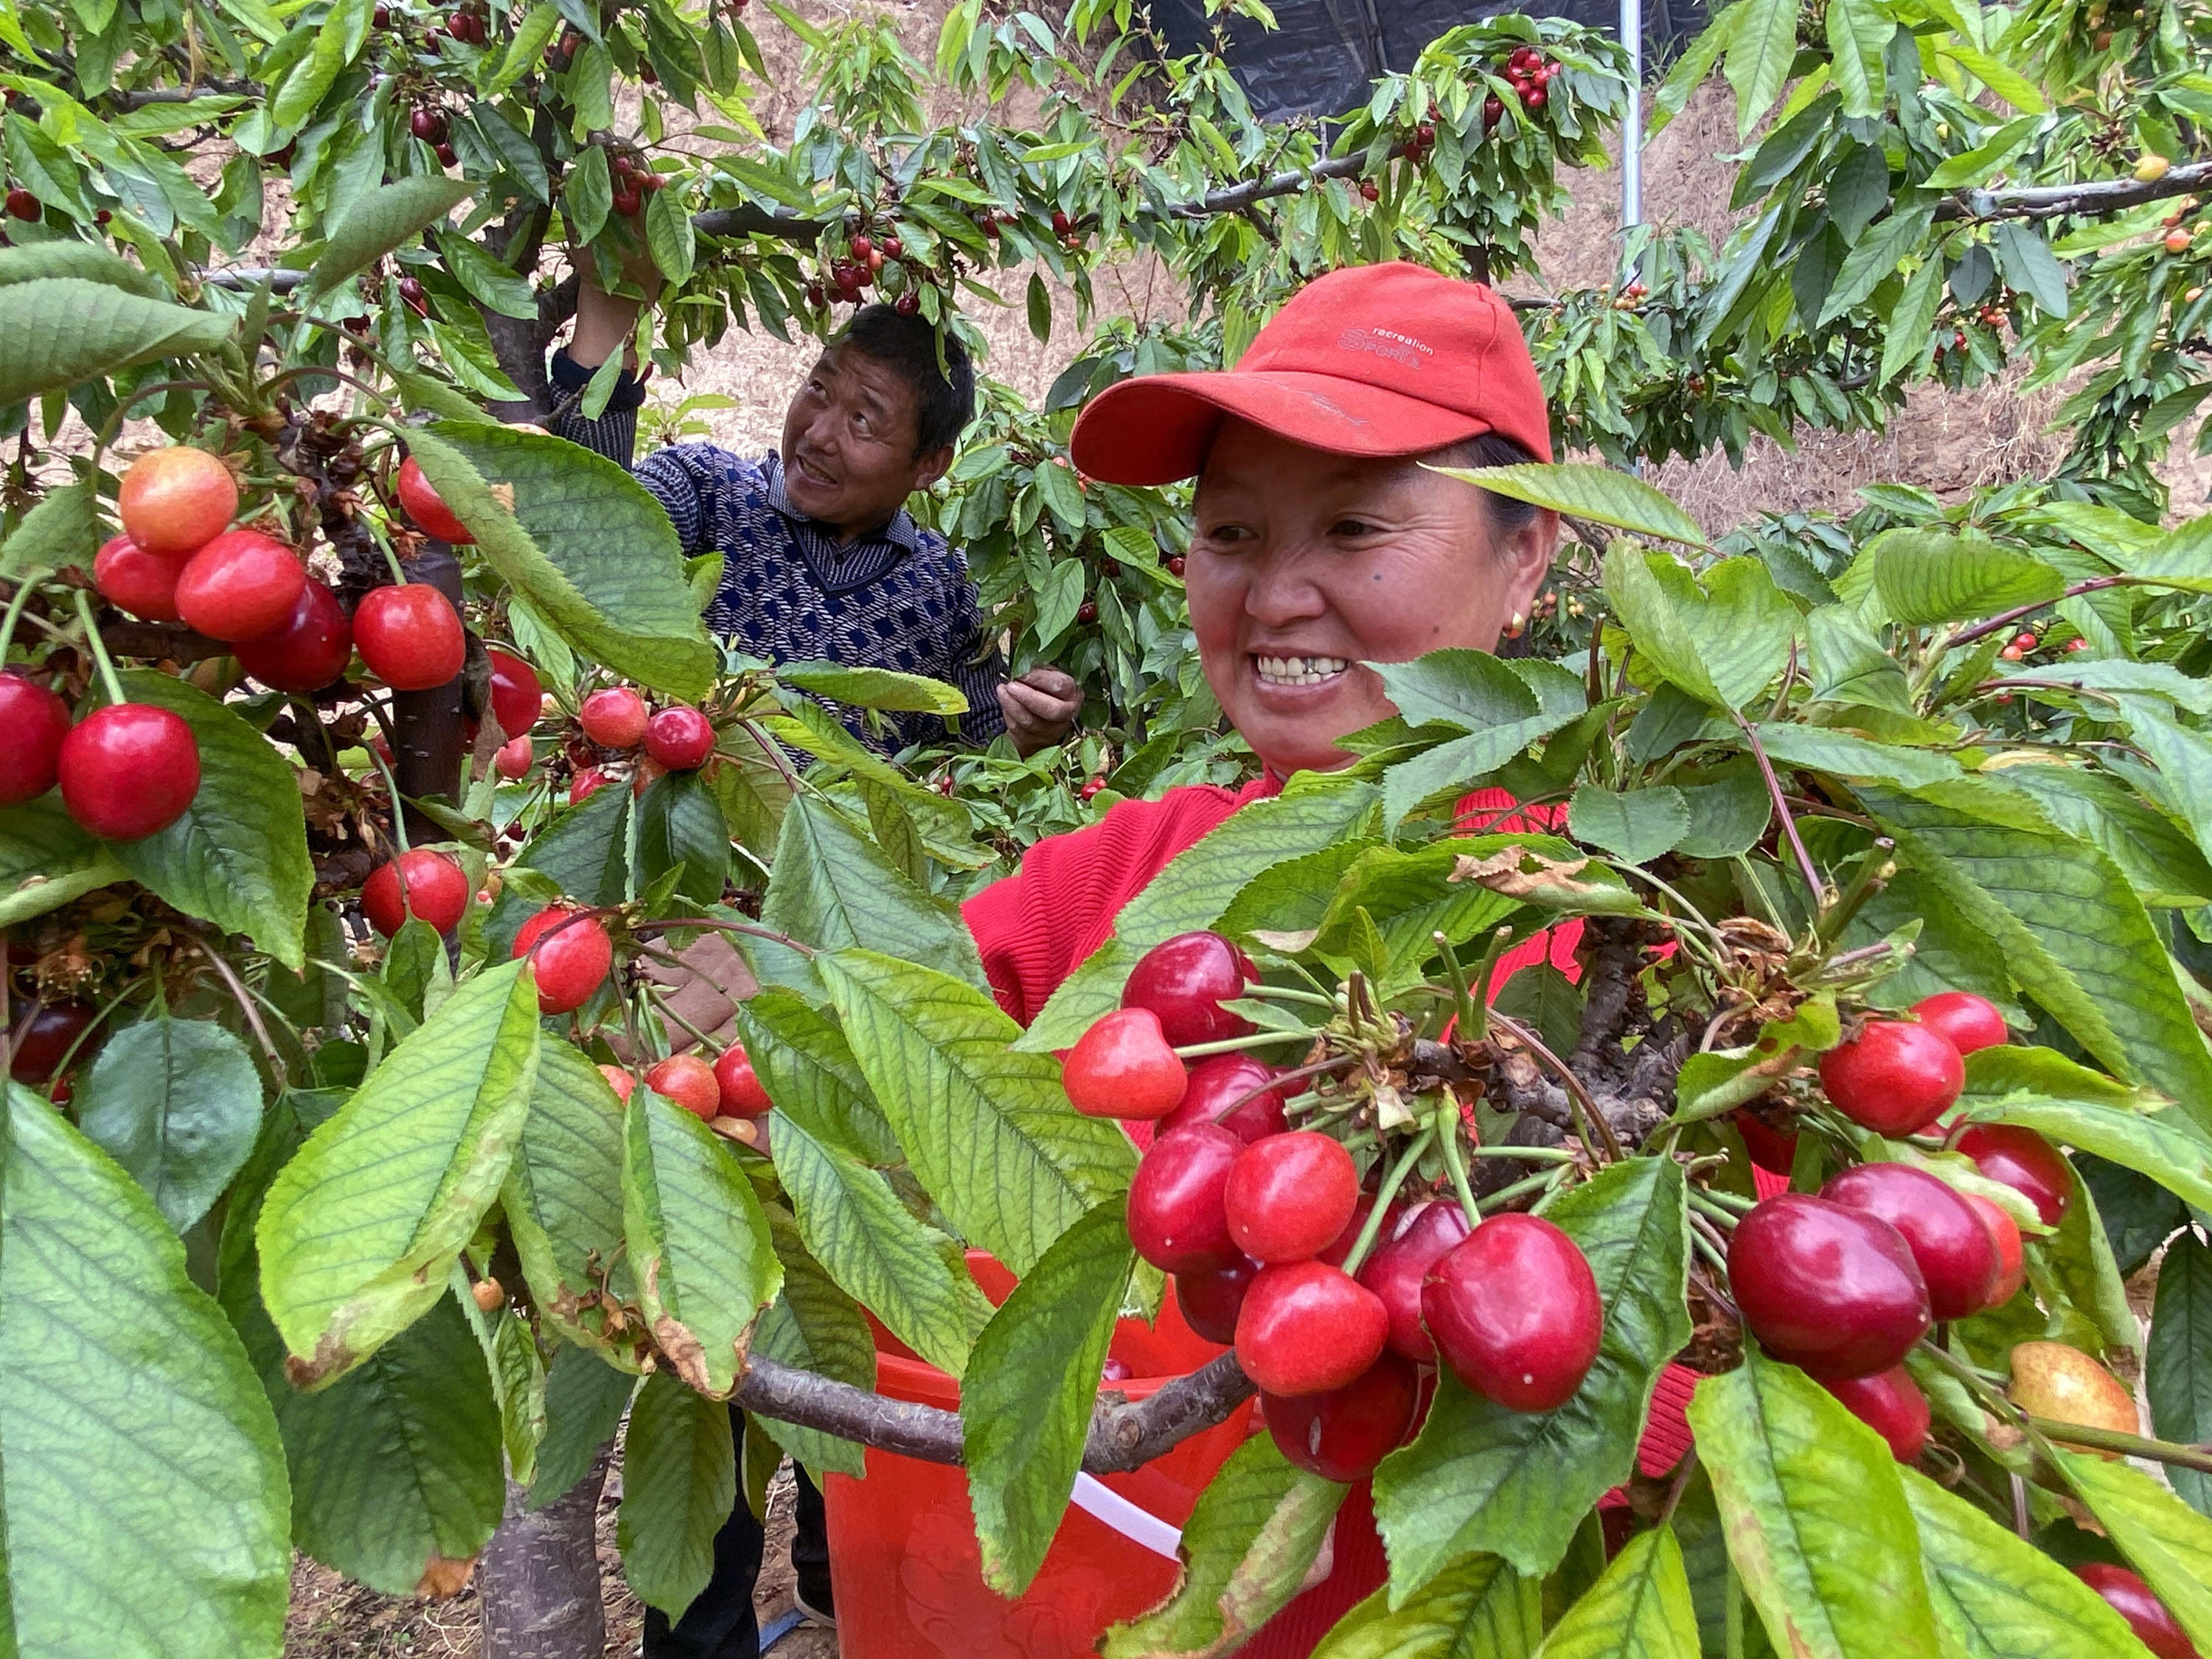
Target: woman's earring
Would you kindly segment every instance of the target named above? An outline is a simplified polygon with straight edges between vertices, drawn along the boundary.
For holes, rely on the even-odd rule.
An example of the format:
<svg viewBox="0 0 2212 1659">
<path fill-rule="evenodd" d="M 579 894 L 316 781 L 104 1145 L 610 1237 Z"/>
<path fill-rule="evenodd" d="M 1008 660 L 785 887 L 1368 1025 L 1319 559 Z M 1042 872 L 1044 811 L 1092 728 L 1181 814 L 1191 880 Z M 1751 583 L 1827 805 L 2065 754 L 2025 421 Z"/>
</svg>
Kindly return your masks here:
<svg viewBox="0 0 2212 1659">
<path fill-rule="evenodd" d="M 1509 640 L 1520 638 L 1524 629 L 1525 614 L 1517 610 L 1511 614 L 1509 623 L 1504 631 L 1504 636 Z"/>
</svg>

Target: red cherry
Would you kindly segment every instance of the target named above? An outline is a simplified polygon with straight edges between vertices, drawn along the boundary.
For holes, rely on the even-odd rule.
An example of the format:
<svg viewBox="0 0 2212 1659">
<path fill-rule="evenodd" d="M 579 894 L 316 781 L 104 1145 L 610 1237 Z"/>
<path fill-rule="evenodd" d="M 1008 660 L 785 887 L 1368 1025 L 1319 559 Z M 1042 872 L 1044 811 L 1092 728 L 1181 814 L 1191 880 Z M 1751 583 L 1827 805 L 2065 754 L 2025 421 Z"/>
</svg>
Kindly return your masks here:
<svg viewBox="0 0 2212 1659">
<path fill-rule="evenodd" d="M 1793 1169 L 1798 1136 L 1775 1128 L 1752 1109 L 1742 1109 L 1735 1114 L 1732 1120 L 1744 1139 L 1752 1160 L 1756 1166 L 1774 1174 L 1788 1176 Z"/>
<path fill-rule="evenodd" d="M 1858 1039 L 1824 1053 L 1818 1064 L 1821 1084 L 1836 1108 L 1856 1123 L 1885 1135 L 1903 1136 L 1924 1128 L 1955 1102 L 1964 1085 L 1963 1065 L 1959 1052 L 1938 1030 L 1900 1020 L 1869 1021 Z"/>
<path fill-rule="evenodd" d="M 418 106 L 412 112 L 410 118 L 410 131 L 415 137 L 434 145 L 444 142 L 447 135 L 447 122 L 441 112 L 426 106 Z"/>
<path fill-rule="evenodd" d="M 1069 234 L 1072 228 L 1072 222 L 1064 210 L 1055 210 L 1051 216 L 1051 226 L 1054 236 L 1064 237 Z"/>
<path fill-rule="evenodd" d="M 895 304 L 895 309 L 899 315 L 911 317 L 918 314 L 920 307 L 918 293 L 910 289 L 900 295 Z"/>
<path fill-rule="evenodd" d="M 1978 1194 L 1966 1194 L 1965 1197 L 1990 1230 L 1996 1248 L 2000 1264 L 1997 1279 L 1990 1293 L 1989 1308 L 2000 1307 L 2011 1301 L 2026 1282 L 2026 1268 L 2023 1244 L 2018 1224 L 2008 1212 L 1994 1201 Z"/>
<path fill-rule="evenodd" d="M 24 222 L 36 222 L 42 218 L 43 210 L 36 196 L 26 188 L 17 186 L 8 189 L 5 198 L 5 210 L 11 216 Z"/>
<path fill-rule="evenodd" d="M 644 1080 L 648 1087 L 704 1121 L 710 1121 L 718 1115 L 720 1091 L 714 1068 L 699 1056 L 687 1053 L 663 1058 L 647 1071 Z"/>
<path fill-rule="evenodd" d="M 1218 1127 L 1200 1125 L 1159 1137 L 1141 1158 L 1126 1201 L 1128 1229 L 1136 1252 L 1153 1266 L 1177 1274 L 1231 1265 L 1243 1258 L 1230 1234 L 1223 1196 L 1231 1170 L 1244 1146 L 1233 1133 Z"/>
<path fill-rule="evenodd" d="M 895 261 L 902 258 L 904 251 L 902 241 L 895 235 L 884 238 L 881 250 L 885 258 Z"/>
<path fill-rule="evenodd" d="M 1095 776 L 1085 780 L 1078 791 L 1079 799 L 1087 805 L 1105 787 L 1105 779 Z"/>
<path fill-rule="evenodd" d="M 772 1109 L 773 1103 L 762 1085 L 743 1044 L 733 1042 L 724 1049 L 713 1067 L 721 1115 L 755 1120 Z"/>
<path fill-rule="evenodd" d="M 1486 129 L 1494 127 L 1504 114 L 1504 107 L 1503 101 L 1494 94 L 1486 98 L 1482 108 L 1483 119 Z"/>
<path fill-rule="evenodd" d="M 1419 1377 L 1413 1365 L 1388 1351 L 1369 1370 L 1344 1387 L 1326 1393 L 1292 1397 L 1262 1395 L 1262 1413 L 1270 1433 L 1287 1460 L 1298 1468 L 1342 1485 L 1371 1476 L 1380 1462 L 1405 1440 L 1413 1425 L 1419 1402 Z"/>
<path fill-rule="evenodd" d="M 71 728 L 69 705 L 55 693 L 14 669 L 0 673 L 0 805 L 16 805 L 40 796 L 55 785 L 62 746 Z"/>
<path fill-rule="evenodd" d="M 1146 1007 L 1158 1015 L 1170 1045 L 1178 1048 L 1245 1035 L 1254 1029 L 1247 1020 L 1221 1009 L 1220 1002 L 1242 997 L 1247 981 L 1257 975 L 1243 951 L 1218 933 L 1200 931 L 1176 935 L 1145 953 L 1127 977 L 1121 999 L 1122 1007 Z"/>
<path fill-rule="evenodd" d="M 1442 1359 L 1465 1385 L 1504 1407 L 1519 1412 L 1548 1412 L 1574 1396 L 1596 1356 L 1602 1334 L 1603 1310 L 1594 1277 L 1582 1252 L 1559 1228 L 1540 1218 L 1510 1212 L 1487 1218 L 1437 1261 L 1424 1284 L 1420 1310 Z"/>
<path fill-rule="evenodd" d="M 1532 84 L 1522 92 L 1521 100 L 1527 110 L 1534 112 L 1542 109 L 1547 102 L 1547 94 L 1541 84 Z"/>
<path fill-rule="evenodd" d="M 1223 1196 L 1231 1235 L 1244 1253 L 1264 1263 L 1291 1262 L 1312 1258 L 1336 1239 L 1350 1218 L 1359 1195 L 1357 1168 L 1341 1143 L 1315 1131 L 1295 1131 L 1264 1139 L 1245 1148 L 1231 1172 Z"/>
<path fill-rule="evenodd" d="M 201 769 L 197 743 L 189 724 L 174 713 L 149 704 L 118 703 L 98 709 L 70 730 L 60 744 L 57 770 L 64 806 L 71 818 L 90 833 L 107 841 L 132 842 L 149 836 L 173 823 L 191 805 L 199 787 Z"/>
<path fill-rule="evenodd" d="M 626 1105 L 634 1092 L 636 1080 L 632 1073 L 618 1066 L 604 1063 L 599 1066 L 599 1072 L 622 1103 Z"/>
<path fill-rule="evenodd" d="M 635 187 L 620 187 L 612 191 L 611 205 L 617 215 L 625 217 L 635 217 L 641 210 L 641 194 Z"/>
<path fill-rule="evenodd" d="M 1099 613 L 1097 606 L 1094 601 L 1085 600 L 1079 605 L 1077 618 L 1079 623 L 1086 625 L 1097 623 Z"/>
<path fill-rule="evenodd" d="M 426 849 L 413 849 L 379 866 L 362 885 L 361 898 L 362 913 L 379 933 L 388 938 L 397 933 L 410 914 L 442 934 L 458 926 L 472 896 L 471 884 L 458 861 L 447 854 Z"/>
<path fill-rule="evenodd" d="M 1983 1048 L 2007 1044 L 2010 1035 L 2002 1012 L 1989 1000 L 1968 992 L 1947 991 L 1927 997 L 1912 1006 L 1911 1012 L 1918 1016 L 1923 1025 L 1943 1036 L 1964 1056 Z"/>
<path fill-rule="evenodd" d="M 1867 1164 L 1846 1169 L 1820 1188 L 1820 1196 L 1888 1221 L 1905 1240 L 1927 1287 L 1931 1314 L 1938 1321 L 1957 1320 L 1988 1307 L 2001 1270 L 1997 1243 L 1981 1217 L 1957 1190 L 1927 1171 L 1900 1164 Z"/>
<path fill-rule="evenodd" d="M 848 250 L 854 261 L 866 262 L 874 250 L 871 239 L 864 234 L 855 234 L 849 240 Z"/>
<path fill-rule="evenodd" d="M 1175 1297 L 1185 1321 L 1194 1333 L 1209 1341 L 1226 1346 L 1234 1342 L 1236 1321 L 1251 1279 L 1261 1266 L 1249 1258 L 1242 1258 L 1228 1266 L 1181 1273 L 1175 1276 Z"/>
<path fill-rule="evenodd" d="M 1806 1194 L 1784 1194 L 1759 1203 L 1737 1226 L 1729 1245 L 1729 1273 L 1739 1307 L 1751 1332 L 1772 1357 L 1829 1376 L 1863 1377 L 1898 1364 L 1932 1322 L 1926 1287 L 1905 1238 L 1888 1223 L 1860 1210 Z"/>
<path fill-rule="evenodd" d="M 1180 555 L 1170 558 L 1167 563 L 1170 574 L 1179 578 L 1184 576 L 1186 566 L 1186 559 Z"/>
<path fill-rule="evenodd" d="M 465 656 L 465 639 L 460 618 L 443 592 L 423 582 L 372 589 L 357 605 L 353 621 L 356 644 L 368 671 L 395 690 L 420 690 L 444 685 L 460 672 Z"/>
<path fill-rule="evenodd" d="M 1197 1122 L 1219 1122 L 1248 1144 L 1288 1130 L 1285 1091 L 1280 1087 L 1261 1088 L 1276 1076 L 1275 1069 L 1244 1053 L 1232 1053 L 1205 1056 L 1191 1066 L 1182 1098 L 1160 1122 L 1163 1133 Z"/>
<path fill-rule="evenodd" d="M 472 544 L 474 537 L 447 507 L 423 474 L 418 464 L 411 455 L 402 461 L 398 471 L 396 486 L 400 505 L 413 524 L 429 537 L 456 545 Z"/>
<path fill-rule="evenodd" d="M 1354 1382 L 1382 1355 L 1389 1321 L 1380 1300 L 1336 1267 L 1310 1260 L 1261 1267 L 1249 1286 L 1238 1316 L 1235 1346 L 1240 1366 L 1265 1395 L 1296 1397 L 1327 1393 Z"/>
<path fill-rule="evenodd" d="M 604 927 L 595 917 L 570 921 L 572 909 L 556 903 L 525 921 L 516 937 L 512 951 L 514 957 L 532 957 L 542 1013 L 569 1012 L 587 1002 L 607 978 L 612 963 L 612 945 Z"/>
<path fill-rule="evenodd" d="M 636 749 L 644 739 L 648 724 L 647 708 L 641 697 L 629 687 L 615 687 L 596 691 L 584 700 L 580 710 L 579 722 L 586 737 L 602 747 L 623 750 Z"/>
<path fill-rule="evenodd" d="M 96 1012 L 92 1005 L 78 1001 L 40 1002 L 20 1007 L 9 1034 L 10 1079 L 26 1085 L 42 1086 L 61 1064 L 81 1035 L 89 1027 Z"/>
<path fill-rule="evenodd" d="M 509 738 L 531 732 L 539 717 L 544 688 L 532 665 L 505 649 L 495 646 L 486 647 L 491 670 L 490 699 L 493 713 L 503 736 Z"/>
<path fill-rule="evenodd" d="M 101 595 L 126 613 L 151 622 L 173 623 L 182 620 L 175 605 L 175 588 L 185 562 L 184 559 L 148 553 L 125 535 L 118 535 L 104 544 L 96 554 L 94 568 L 94 583 Z"/>
<path fill-rule="evenodd" d="M 2105 1563 L 2084 1563 L 2072 1571 L 2122 1616 L 2139 1641 L 2159 1659 L 2198 1659 L 2198 1650 L 2174 1617 L 2139 1576 L 2124 1567 Z"/>
<path fill-rule="evenodd" d="M 185 623 L 211 638 L 228 641 L 252 640 L 280 629 L 290 619 L 307 581 L 306 568 L 291 547 L 253 531 L 237 530 L 217 535 L 191 556 L 179 576 L 174 593 L 176 607 Z"/>
<path fill-rule="evenodd" d="M 572 806 L 581 803 L 610 781 L 604 769 L 591 767 L 578 771 L 573 777 L 568 799 Z"/>
<path fill-rule="evenodd" d="M 1423 1285 L 1441 1258 L 1470 1236 L 1468 1220 L 1455 1201 L 1443 1200 L 1419 1206 L 1392 1237 L 1374 1249 L 1358 1272 L 1358 1281 L 1382 1300 L 1389 1319 L 1389 1346 L 1395 1353 L 1419 1364 L 1437 1364 L 1436 1345 L 1420 1320 Z"/>
<path fill-rule="evenodd" d="M 1363 199 L 1372 203 L 1379 199 L 1379 187 L 1371 180 L 1362 180 L 1358 187 L 1359 193 Z"/>
<path fill-rule="evenodd" d="M 1122 1008 L 1103 1016 L 1088 1029 L 1070 1050 L 1063 1066 L 1063 1084 L 1076 1110 L 1090 1116 L 1144 1120 L 1161 1119 L 1184 1097 L 1187 1081 L 1183 1066 L 1164 1039 L 1158 1018 L 1145 1008 Z"/>
<path fill-rule="evenodd" d="M 1954 1141 L 1954 1149 L 1973 1159 L 1984 1176 L 2008 1186 L 2029 1197 L 2045 1225 L 2057 1226 L 2074 1198 L 2071 1167 L 2062 1155 L 2036 1132 L 2010 1126 L 1975 1124 L 1966 1128 Z"/>
<path fill-rule="evenodd" d="M 1930 1404 L 1903 1364 L 1864 1377 L 1814 1377 L 1856 1416 L 1877 1431 L 1887 1441 L 1896 1462 L 1917 1464 L 1926 1444 L 1931 1422 Z"/>
<path fill-rule="evenodd" d="M 526 776 L 534 761 L 534 744 L 526 732 L 502 745 L 495 755 L 494 767 L 500 776 L 509 781 L 518 781 Z"/>
<path fill-rule="evenodd" d="M 714 752 L 716 735 L 711 724 L 700 709 L 678 704 L 653 713 L 647 723 L 644 738 L 647 755 L 670 771 L 690 771 L 702 766 Z"/>
<path fill-rule="evenodd" d="M 340 678 L 354 653 L 352 625 L 335 595 L 318 581 L 306 581 L 288 619 L 270 633 L 235 644 L 234 653 L 246 672 L 272 690 L 305 694 L 319 690 Z"/>
<path fill-rule="evenodd" d="M 171 446 L 142 454 L 124 474 L 118 494 L 118 507 L 124 531 L 141 548 L 152 554 L 174 556 L 193 552 L 222 532 L 238 511 L 238 488 L 230 470 L 214 454 L 185 446 Z"/>
</svg>

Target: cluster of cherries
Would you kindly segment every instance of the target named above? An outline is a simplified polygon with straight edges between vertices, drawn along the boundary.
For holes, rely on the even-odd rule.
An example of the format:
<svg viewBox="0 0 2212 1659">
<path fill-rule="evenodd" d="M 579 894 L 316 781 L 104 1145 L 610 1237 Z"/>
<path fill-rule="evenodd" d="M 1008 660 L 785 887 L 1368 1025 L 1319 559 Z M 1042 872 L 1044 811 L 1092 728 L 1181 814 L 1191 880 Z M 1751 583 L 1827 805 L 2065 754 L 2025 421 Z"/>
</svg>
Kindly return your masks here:
<svg viewBox="0 0 2212 1659">
<path fill-rule="evenodd" d="M 663 773 L 696 770 L 706 764 L 714 751 L 717 734 L 707 716 L 696 708 L 676 703 L 652 712 L 637 691 L 625 685 L 593 691 L 580 705 L 578 719 L 581 738 L 592 750 L 578 753 L 579 768 L 572 780 L 568 798 L 572 805 L 580 803 L 612 780 L 608 770 L 596 762 L 596 751 L 610 750 L 628 755 L 643 748 L 644 757 L 633 770 L 633 789 L 638 791 Z M 529 756 L 526 750 L 511 758 L 504 749 L 499 763 L 503 776 L 518 777 L 528 769 Z"/>
<path fill-rule="evenodd" d="M 458 163 L 458 156 L 449 142 L 449 125 L 447 118 L 441 109 L 425 105 L 417 106 L 411 112 L 410 129 L 415 137 L 432 146 L 441 166 L 449 168 Z"/>
<path fill-rule="evenodd" d="M 1127 1199 L 1128 1231 L 1139 1255 L 1176 1278 L 1176 1299 L 1189 1325 L 1205 1338 L 1234 1345 L 1240 1364 L 1259 1389 L 1268 1429 L 1291 1462 L 1334 1481 L 1360 1480 L 1410 1432 L 1418 1417 L 1422 1367 L 1445 1364 L 1470 1388 L 1512 1411 L 1547 1412 L 1575 1394 L 1597 1353 L 1603 1316 L 1594 1277 L 1579 1249 L 1553 1224 L 1533 1215 L 1502 1213 L 1473 1225 L 1455 1201 L 1391 1202 L 1378 1218 L 1349 1152 L 1328 1134 L 1291 1127 L 1280 1075 L 1240 1051 L 1201 1054 L 1187 1071 L 1177 1048 L 1202 1050 L 1250 1034 L 1251 1024 L 1224 1006 L 1243 995 L 1254 967 L 1229 939 L 1205 931 L 1176 936 L 1145 955 L 1126 981 L 1121 1007 L 1097 1020 L 1066 1054 L 1062 1074 L 1073 1103 L 1087 1115 L 1155 1122 L 1158 1137 L 1142 1158 Z"/>
<path fill-rule="evenodd" d="M 1537 48 L 1526 45 L 1517 47 L 1510 54 L 1504 72 L 1524 108 L 1532 112 L 1543 109 L 1547 100 L 1547 87 L 1561 70 L 1561 65 L 1547 60 Z M 1486 125 L 1494 122 L 1488 104 L 1498 101 L 1492 98 L 1486 103 Z"/>
<path fill-rule="evenodd" d="M 635 217 L 641 211 L 644 197 L 663 189 L 668 180 L 643 162 L 642 159 L 625 151 L 615 151 L 610 162 L 612 182 L 611 203 L 615 212 L 624 217 Z"/>
<path fill-rule="evenodd" d="M 879 243 L 864 230 L 851 236 L 847 246 L 848 258 L 833 262 L 827 274 L 839 303 L 857 304 L 865 290 L 874 284 L 887 263 L 902 262 L 905 253 L 902 240 L 896 234 L 885 235 Z M 912 316 L 919 311 L 919 290 L 909 283 L 893 303 L 899 314 Z M 809 284 L 805 293 L 809 306 L 819 311 L 828 303 L 829 291 L 818 282 Z"/>
<path fill-rule="evenodd" d="M 649 1088 L 708 1123 L 719 1117 L 755 1121 L 772 1109 L 772 1104 L 742 1043 L 732 1042 L 711 1062 L 693 1053 L 682 1053 L 665 1057 L 647 1068 L 643 1079 Z M 600 1071 L 623 1103 L 629 1103 L 636 1080 L 630 1072 L 614 1065 L 601 1065 Z"/>
</svg>

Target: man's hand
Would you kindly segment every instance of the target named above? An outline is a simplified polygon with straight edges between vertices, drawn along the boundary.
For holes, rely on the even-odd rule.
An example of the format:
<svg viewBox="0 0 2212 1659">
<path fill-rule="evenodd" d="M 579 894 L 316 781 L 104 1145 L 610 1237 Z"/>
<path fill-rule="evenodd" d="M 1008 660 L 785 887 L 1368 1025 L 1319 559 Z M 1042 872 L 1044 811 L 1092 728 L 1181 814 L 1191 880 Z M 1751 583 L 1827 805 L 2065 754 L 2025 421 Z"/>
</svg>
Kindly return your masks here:
<svg viewBox="0 0 2212 1659">
<path fill-rule="evenodd" d="M 1041 666 L 998 686 L 997 696 L 1005 715 L 1007 732 L 1023 757 L 1060 741 L 1071 729 L 1083 702 L 1082 692 L 1073 677 L 1054 667 Z"/>
</svg>

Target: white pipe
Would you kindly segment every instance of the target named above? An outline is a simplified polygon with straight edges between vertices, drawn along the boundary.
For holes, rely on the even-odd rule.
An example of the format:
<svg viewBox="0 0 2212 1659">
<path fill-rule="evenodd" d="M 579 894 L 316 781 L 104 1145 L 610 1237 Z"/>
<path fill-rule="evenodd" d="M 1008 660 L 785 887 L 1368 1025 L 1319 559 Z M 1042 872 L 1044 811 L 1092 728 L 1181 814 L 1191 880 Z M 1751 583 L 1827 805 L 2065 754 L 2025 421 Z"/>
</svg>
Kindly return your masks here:
<svg viewBox="0 0 2212 1659">
<path fill-rule="evenodd" d="M 1179 1559 L 1180 1530 L 1146 1511 L 1087 1473 L 1078 1472 L 1070 1502 L 1146 1549 L 1175 1562 Z"/>
<path fill-rule="evenodd" d="M 1629 61 L 1627 105 L 1623 128 L 1621 222 L 1624 231 L 1641 222 L 1640 137 L 1643 66 L 1641 0 L 1620 0 L 1620 32 Z"/>
</svg>

